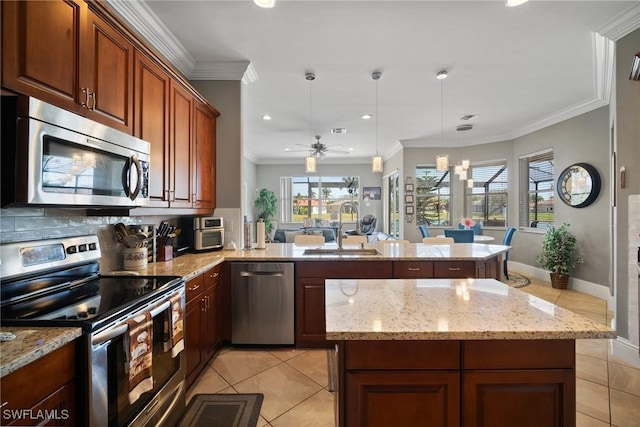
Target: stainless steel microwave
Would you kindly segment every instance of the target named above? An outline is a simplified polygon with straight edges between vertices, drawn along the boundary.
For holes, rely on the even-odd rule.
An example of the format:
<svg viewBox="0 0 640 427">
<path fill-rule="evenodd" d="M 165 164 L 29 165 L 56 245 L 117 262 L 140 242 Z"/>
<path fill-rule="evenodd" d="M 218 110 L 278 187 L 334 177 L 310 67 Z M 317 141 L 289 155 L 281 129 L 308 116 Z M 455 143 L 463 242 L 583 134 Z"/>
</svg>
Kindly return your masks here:
<svg viewBox="0 0 640 427">
<path fill-rule="evenodd" d="M 132 207 L 143 206 L 148 203 L 148 192 L 150 143 L 36 99 L 24 96 L 2 96 L 2 205 L 41 205 L 98 207 Z"/>
<path fill-rule="evenodd" d="M 223 248 L 224 244 L 224 223 L 222 217 L 197 217 L 193 219 L 193 249 L 197 251 L 217 250 Z"/>
</svg>

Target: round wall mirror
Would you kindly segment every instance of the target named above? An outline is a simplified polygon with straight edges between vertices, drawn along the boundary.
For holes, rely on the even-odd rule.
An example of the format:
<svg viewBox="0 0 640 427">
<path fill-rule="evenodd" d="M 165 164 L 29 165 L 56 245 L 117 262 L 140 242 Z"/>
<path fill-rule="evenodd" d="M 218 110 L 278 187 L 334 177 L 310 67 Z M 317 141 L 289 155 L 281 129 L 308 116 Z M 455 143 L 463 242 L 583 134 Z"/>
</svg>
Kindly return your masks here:
<svg viewBox="0 0 640 427">
<path fill-rule="evenodd" d="M 564 169 L 558 178 L 557 185 L 557 191 L 561 200 L 568 205 L 577 208 L 586 207 L 595 201 L 599 193 L 601 185 L 600 177 L 597 171 L 592 165 L 585 163 L 576 163 Z"/>
</svg>

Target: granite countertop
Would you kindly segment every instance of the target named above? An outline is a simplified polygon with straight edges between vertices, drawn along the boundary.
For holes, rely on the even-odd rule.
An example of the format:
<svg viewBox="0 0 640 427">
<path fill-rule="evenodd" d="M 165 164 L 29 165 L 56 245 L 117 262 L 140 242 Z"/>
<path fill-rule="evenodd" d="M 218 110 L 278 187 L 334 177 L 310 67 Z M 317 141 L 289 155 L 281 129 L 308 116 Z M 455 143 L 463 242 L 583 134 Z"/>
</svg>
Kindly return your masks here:
<svg viewBox="0 0 640 427">
<path fill-rule="evenodd" d="M 7 375 L 74 340 L 81 336 L 81 328 L 75 327 L 17 327 L 1 326 L 0 332 L 11 332 L 15 334 L 16 338 L 9 341 L 0 342 L 0 377 Z"/>
<path fill-rule="evenodd" d="M 616 336 L 615 331 L 602 324 L 492 279 L 420 279 L 414 280 L 392 279 L 342 280 L 325 280 L 327 339 L 342 340 L 441 340 L 560 339 L 611 338 Z"/>
</svg>

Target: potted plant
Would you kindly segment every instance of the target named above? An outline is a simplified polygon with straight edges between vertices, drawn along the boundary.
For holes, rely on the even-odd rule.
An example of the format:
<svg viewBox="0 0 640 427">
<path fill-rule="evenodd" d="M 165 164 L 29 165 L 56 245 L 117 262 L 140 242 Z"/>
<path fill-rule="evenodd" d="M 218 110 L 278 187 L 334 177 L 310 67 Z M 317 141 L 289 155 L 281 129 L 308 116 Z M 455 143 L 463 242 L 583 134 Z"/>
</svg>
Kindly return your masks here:
<svg viewBox="0 0 640 427">
<path fill-rule="evenodd" d="M 261 218 L 265 223 L 265 230 L 267 234 L 271 233 L 273 226 L 271 219 L 276 214 L 277 200 L 274 192 L 270 190 L 263 188 L 259 193 L 258 197 L 255 201 L 255 206 L 258 210 L 258 218 Z"/>
<path fill-rule="evenodd" d="M 537 262 L 545 269 L 550 271 L 551 283 L 554 288 L 563 289 L 567 288 L 570 271 L 578 264 L 583 262 L 583 259 L 575 254 L 576 248 L 576 238 L 568 229 L 570 224 L 565 222 L 561 226 L 557 227 L 552 226 L 546 231 L 543 242 L 542 251 L 537 258 Z"/>
</svg>

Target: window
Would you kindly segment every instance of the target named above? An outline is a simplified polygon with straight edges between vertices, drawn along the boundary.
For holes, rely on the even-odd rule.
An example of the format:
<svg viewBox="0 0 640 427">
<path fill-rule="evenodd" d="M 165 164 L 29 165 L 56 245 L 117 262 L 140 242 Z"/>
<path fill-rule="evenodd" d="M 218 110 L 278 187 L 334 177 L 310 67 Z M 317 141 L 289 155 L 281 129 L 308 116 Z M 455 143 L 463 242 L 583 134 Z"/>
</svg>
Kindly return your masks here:
<svg viewBox="0 0 640 427">
<path fill-rule="evenodd" d="M 387 178 L 388 204 L 387 218 L 388 230 L 388 234 L 399 239 L 400 233 L 400 188 L 399 173 L 395 172 L 388 177 Z"/>
<path fill-rule="evenodd" d="M 308 217 L 317 221 L 337 221 L 339 217 L 339 210 L 343 201 L 353 201 L 357 206 L 359 191 L 359 177 L 309 176 L 300 177 L 281 177 L 281 222 L 304 222 Z M 345 208 L 345 214 L 352 214 L 345 217 L 351 220 L 357 220 L 357 213 L 353 210 Z"/>
<path fill-rule="evenodd" d="M 554 164 L 553 151 L 549 150 L 524 157 L 520 159 L 520 187 L 519 218 L 520 226 L 538 228 L 546 228 L 554 223 Z"/>
<path fill-rule="evenodd" d="M 416 224 L 439 225 L 450 225 L 450 175 L 449 171 L 443 172 L 438 172 L 434 166 L 418 166 L 416 169 Z"/>
<path fill-rule="evenodd" d="M 477 222 L 481 222 L 486 226 L 497 226 L 504 227 L 507 225 L 508 187 L 508 172 L 506 161 L 502 161 L 496 163 L 479 166 L 473 166 L 470 168 L 469 175 L 473 180 L 473 188 L 466 188 L 466 216 L 471 218 Z"/>
</svg>

